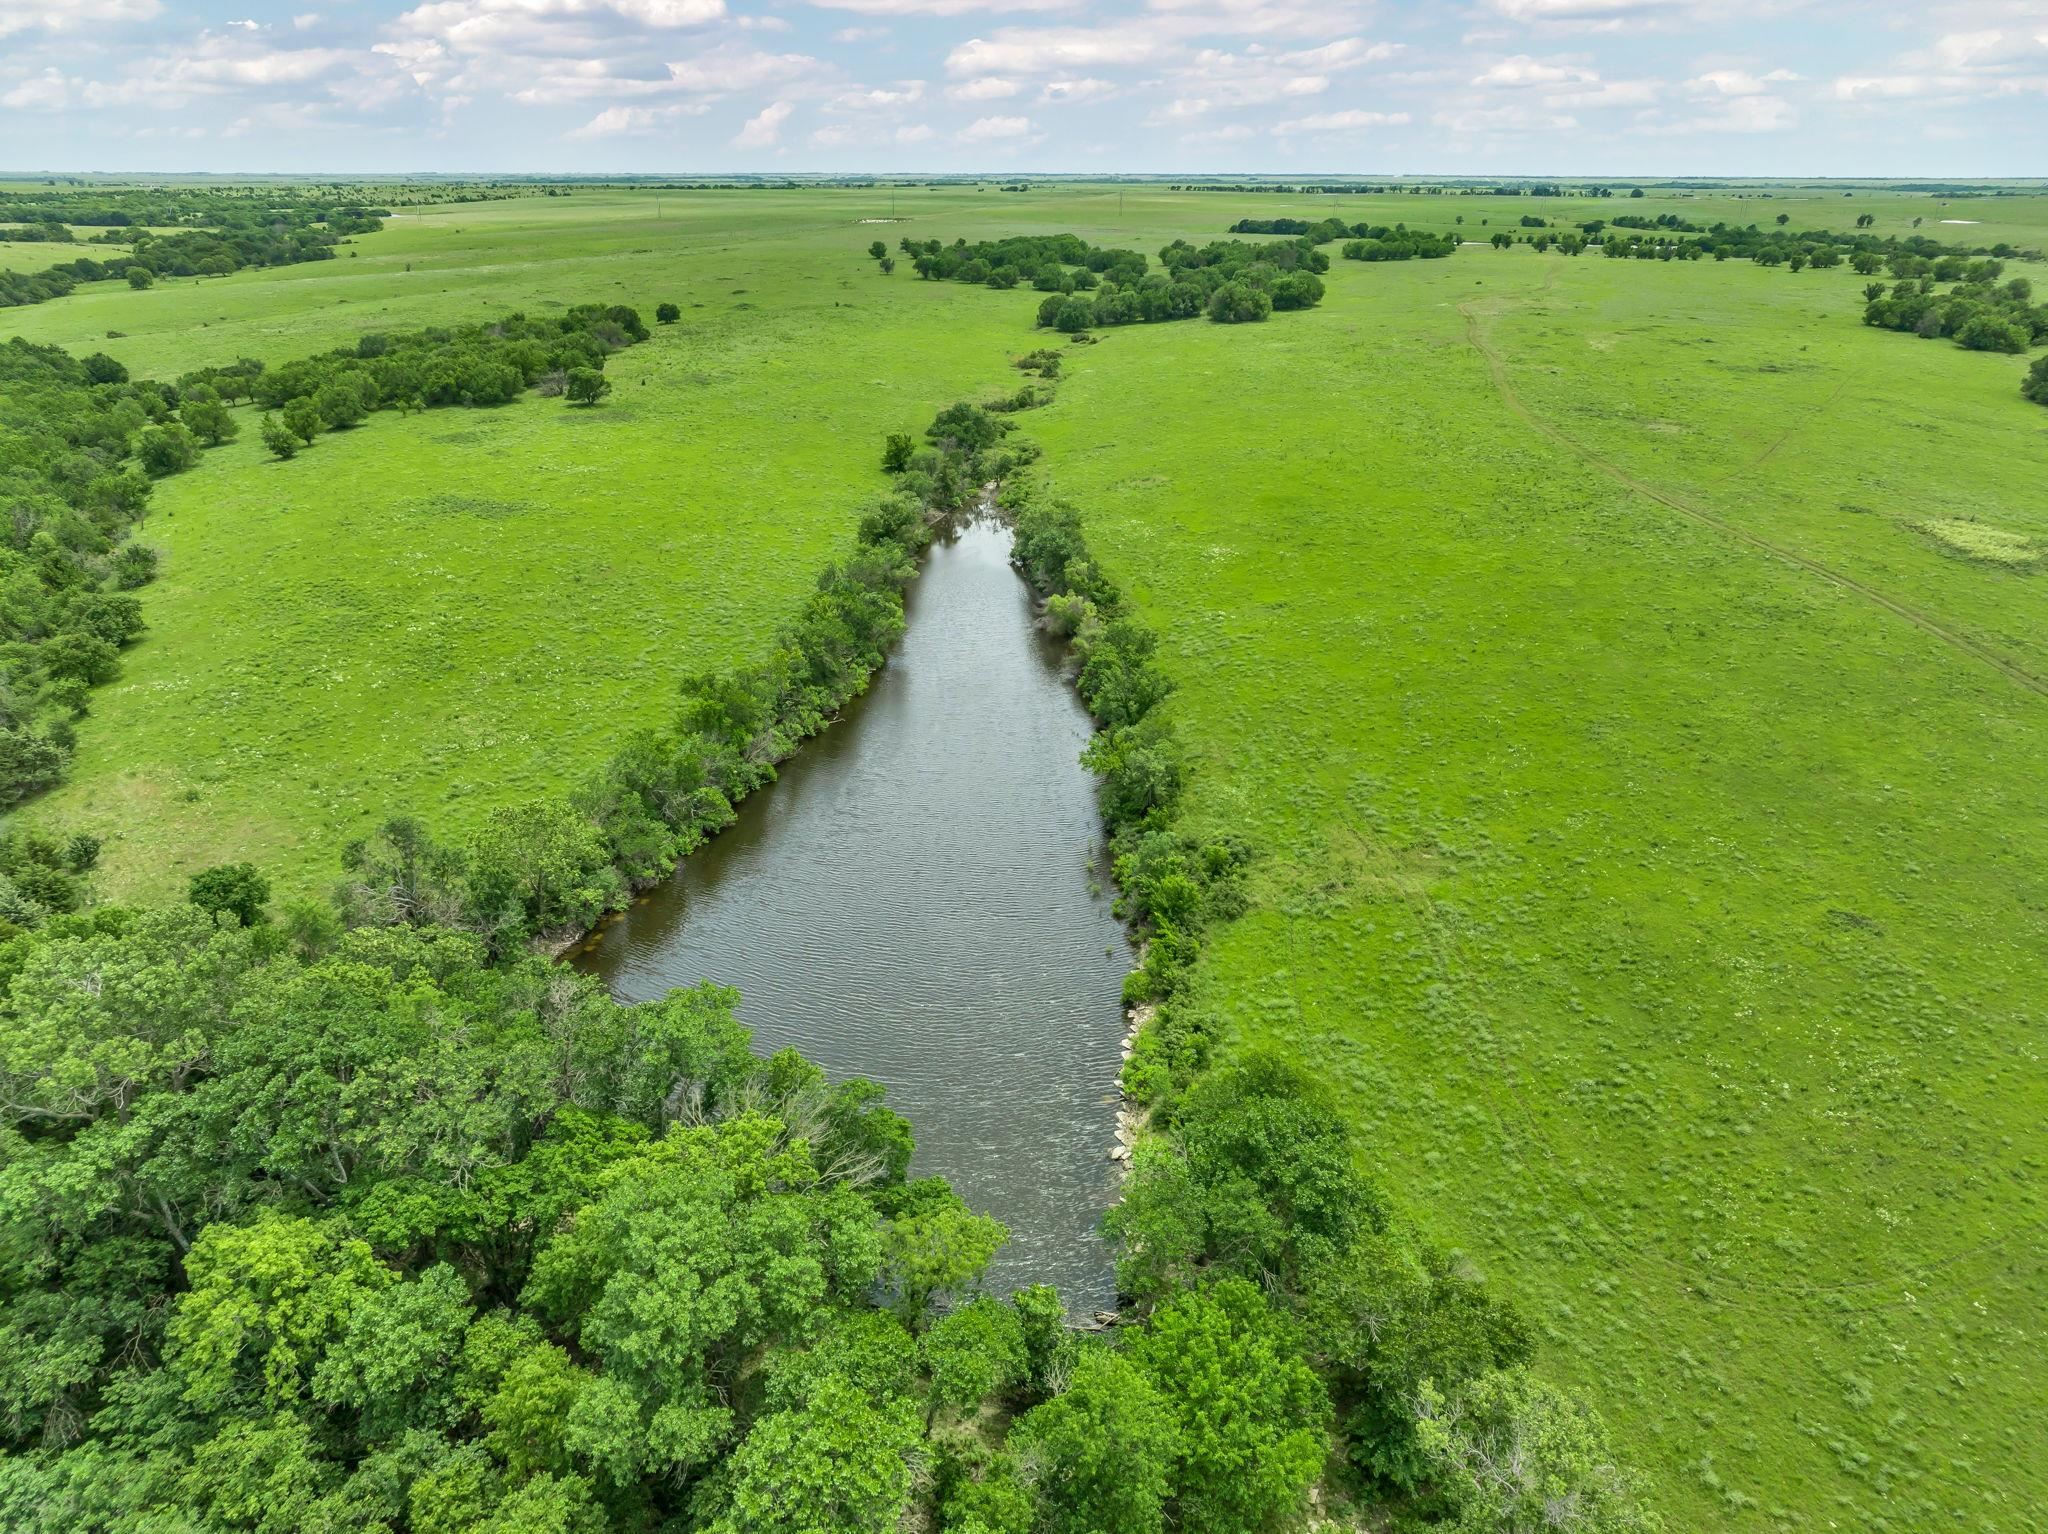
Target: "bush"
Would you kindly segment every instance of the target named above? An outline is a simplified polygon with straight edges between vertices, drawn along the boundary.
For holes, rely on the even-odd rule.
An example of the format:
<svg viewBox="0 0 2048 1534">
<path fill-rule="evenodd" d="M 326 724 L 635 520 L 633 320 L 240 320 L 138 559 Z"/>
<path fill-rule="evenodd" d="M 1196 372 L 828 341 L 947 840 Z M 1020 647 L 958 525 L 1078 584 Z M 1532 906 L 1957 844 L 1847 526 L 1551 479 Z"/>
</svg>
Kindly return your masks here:
<svg viewBox="0 0 2048 1534">
<path fill-rule="evenodd" d="M 680 317 L 680 308 L 675 302 L 662 302 L 657 305 L 655 313 L 658 323 L 665 324 L 672 324 L 678 321 Z"/>
<path fill-rule="evenodd" d="M 215 915 L 231 914 L 242 927 L 253 927 L 267 922 L 266 906 L 270 896 L 270 884 L 251 863 L 215 866 L 190 877 L 188 895 L 189 903 Z"/>
<path fill-rule="evenodd" d="M 198 461 L 200 451 L 198 441 L 190 429 L 179 421 L 143 430 L 136 442 L 136 455 L 144 470 L 153 477 L 159 478 L 188 469 Z"/>
</svg>

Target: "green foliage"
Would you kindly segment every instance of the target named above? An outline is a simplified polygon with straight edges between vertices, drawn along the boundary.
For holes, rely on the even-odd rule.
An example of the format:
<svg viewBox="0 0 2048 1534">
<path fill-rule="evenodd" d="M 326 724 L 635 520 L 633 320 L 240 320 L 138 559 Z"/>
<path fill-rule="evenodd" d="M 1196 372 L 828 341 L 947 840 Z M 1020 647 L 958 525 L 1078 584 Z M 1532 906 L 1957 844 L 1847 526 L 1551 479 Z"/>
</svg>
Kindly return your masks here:
<svg viewBox="0 0 2048 1534">
<path fill-rule="evenodd" d="M 1006 1227 L 991 1217 L 974 1213 L 939 1179 L 923 1179 L 907 1187 L 893 1202 L 894 1213 L 882 1232 L 882 1262 L 885 1281 L 904 1320 L 914 1326 L 923 1323 L 935 1298 L 960 1293 L 975 1284 L 1008 1235 Z"/>
<path fill-rule="evenodd" d="M 1286 1527 L 1298 1522 L 1326 1455 L 1329 1406 L 1324 1387 L 1304 1357 L 1299 1328 L 1243 1279 L 1228 1279 L 1201 1290 L 1181 1292 L 1155 1311 L 1130 1352 L 1171 1410 L 1178 1429 L 1174 1491 L 1177 1527 L 1191 1534 L 1229 1534 Z"/>
<path fill-rule="evenodd" d="M 597 369 L 590 367 L 579 367 L 568 370 L 564 394 L 572 405 L 594 406 L 611 391 L 611 383 Z"/>
<path fill-rule="evenodd" d="M 933 1406 L 965 1415 L 972 1415 L 985 1401 L 1002 1396 L 1024 1382 L 1029 1366 L 1023 1326 L 1016 1310 L 987 1296 L 977 1296 L 943 1316 L 921 1337 L 920 1350 L 925 1371 L 930 1381 L 929 1398 Z"/>
<path fill-rule="evenodd" d="M 2048 405 L 2048 356 L 2036 360 L 2023 381 L 2021 391 L 2024 397 L 2037 403 Z"/>
<path fill-rule="evenodd" d="M 1107 1347 L 1088 1345 L 1076 1351 L 1064 1389 L 1020 1418 L 1010 1440 L 1015 1451 L 1037 1466 L 1036 1486 L 1049 1534 L 1157 1534 L 1163 1527 L 1165 1502 L 1175 1485 L 1182 1440 L 1175 1412 L 1146 1371 Z"/>
<path fill-rule="evenodd" d="M 296 455 L 302 444 L 301 436 L 272 412 L 264 412 L 259 421 L 259 434 L 265 449 L 278 459 L 290 459 Z"/>
<path fill-rule="evenodd" d="M 657 322 L 661 324 L 674 324 L 680 319 L 680 308 L 676 303 L 665 301 L 657 304 L 655 313 Z"/>
<path fill-rule="evenodd" d="M 187 898 L 192 905 L 216 915 L 232 915 L 241 926 L 256 926 L 268 920 L 265 908 L 270 897 L 270 884 L 252 864 L 242 863 L 211 868 L 191 876 Z"/>
<path fill-rule="evenodd" d="M 1445 1525 L 1459 1534 L 1530 1534 L 1559 1529 L 1579 1534 L 1654 1534 L 1664 1523 L 1640 1505 L 1638 1484 L 1614 1459 L 1598 1415 L 1522 1369 L 1484 1374 L 1448 1396 L 1432 1381 L 1423 1381 L 1416 1394 L 1417 1436 L 1429 1475 L 1452 1512 Z"/>
</svg>

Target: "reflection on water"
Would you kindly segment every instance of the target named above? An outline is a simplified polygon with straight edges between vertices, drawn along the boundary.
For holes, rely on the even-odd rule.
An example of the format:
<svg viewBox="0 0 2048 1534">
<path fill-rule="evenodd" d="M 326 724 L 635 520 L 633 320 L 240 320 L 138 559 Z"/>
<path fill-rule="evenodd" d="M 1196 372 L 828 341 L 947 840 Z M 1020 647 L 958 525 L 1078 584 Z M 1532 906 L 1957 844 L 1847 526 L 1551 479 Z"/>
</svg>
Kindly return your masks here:
<svg viewBox="0 0 2048 1534">
<path fill-rule="evenodd" d="M 1013 1235 L 990 1275 L 999 1292 L 1030 1280 L 1054 1281 L 1077 1313 L 1111 1303 L 1113 1284 L 1096 1224 L 1114 1191 L 1113 1136 L 1126 948 L 1112 913 L 1091 781 L 1077 762 L 1091 723 L 1059 672 L 1056 650 L 1032 626 L 1029 593 L 1008 563 L 1008 531 L 981 522 L 934 548 L 909 600 L 907 637 L 864 699 L 784 766 L 780 779 L 741 806 L 738 820 L 573 961 L 630 1002 L 709 978 L 743 990 L 741 1013 L 762 1052 L 793 1044 L 833 1074 L 876 1078 L 918 1134 L 917 1172 L 945 1174 L 971 1204 L 1006 1221 Z"/>
</svg>

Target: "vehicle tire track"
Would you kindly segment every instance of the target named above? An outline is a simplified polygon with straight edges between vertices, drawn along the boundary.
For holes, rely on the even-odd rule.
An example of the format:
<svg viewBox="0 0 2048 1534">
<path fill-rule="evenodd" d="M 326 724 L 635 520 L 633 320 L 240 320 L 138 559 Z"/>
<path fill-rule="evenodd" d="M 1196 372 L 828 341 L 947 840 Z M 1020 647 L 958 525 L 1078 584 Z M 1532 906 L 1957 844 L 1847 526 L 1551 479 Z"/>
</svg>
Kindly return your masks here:
<svg viewBox="0 0 2048 1534">
<path fill-rule="evenodd" d="M 2048 683 L 1981 643 L 1944 626 L 1926 614 L 1816 560 L 1757 535 L 1669 491 L 1657 488 L 1576 441 L 1562 430 L 1537 416 L 1519 395 L 1508 376 L 1505 360 L 1487 337 L 1472 299 L 1457 305 L 1465 320 L 1467 340 L 1486 362 L 1494 384 L 1504 404 L 1528 426 L 1622 486 L 1727 536 L 1798 566 L 1908 622 L 1940 642 L 1995 669 L 2020 686 L 2048 698 Z"/>
</svg>

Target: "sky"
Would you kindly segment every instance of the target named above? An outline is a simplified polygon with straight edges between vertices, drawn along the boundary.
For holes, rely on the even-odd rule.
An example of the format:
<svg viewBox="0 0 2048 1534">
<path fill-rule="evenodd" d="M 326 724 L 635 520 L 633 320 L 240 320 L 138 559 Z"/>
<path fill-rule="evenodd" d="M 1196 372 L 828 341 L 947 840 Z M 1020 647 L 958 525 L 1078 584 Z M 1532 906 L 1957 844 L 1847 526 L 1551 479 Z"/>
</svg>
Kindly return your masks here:
<svg viewBox="0 0 2048 1534">
<path fill-rule="evenodd" d="M 1088 172 L 1562 176 L 2033 177 L 2048 175 L 2048 0 L 1474 0 L 1453 4 L 1376 0 L 464 0 L 296 0 L 0 0 L 0 170 L 349 173 Z"/>
</svg>

